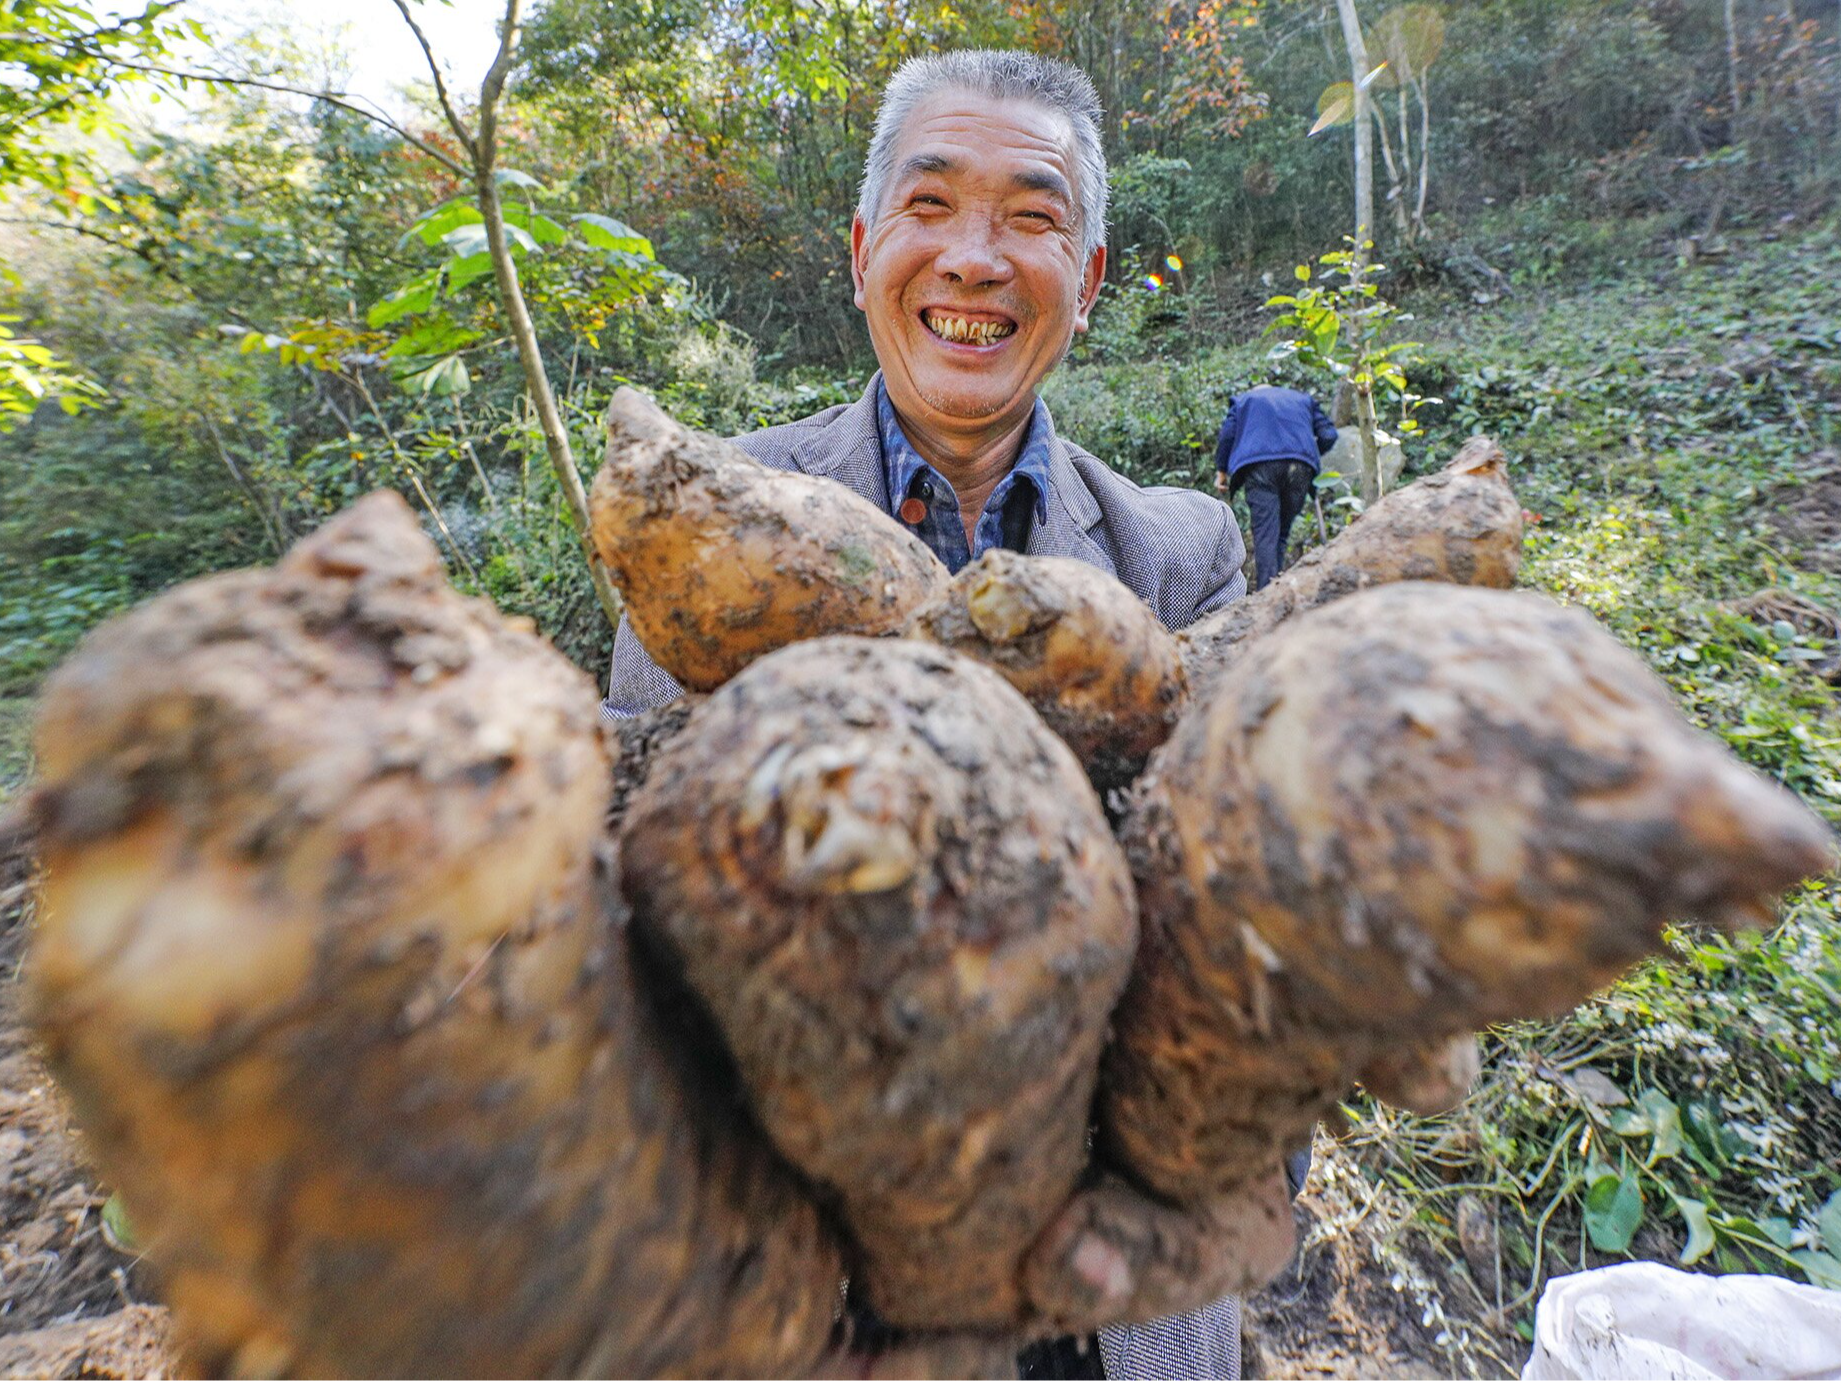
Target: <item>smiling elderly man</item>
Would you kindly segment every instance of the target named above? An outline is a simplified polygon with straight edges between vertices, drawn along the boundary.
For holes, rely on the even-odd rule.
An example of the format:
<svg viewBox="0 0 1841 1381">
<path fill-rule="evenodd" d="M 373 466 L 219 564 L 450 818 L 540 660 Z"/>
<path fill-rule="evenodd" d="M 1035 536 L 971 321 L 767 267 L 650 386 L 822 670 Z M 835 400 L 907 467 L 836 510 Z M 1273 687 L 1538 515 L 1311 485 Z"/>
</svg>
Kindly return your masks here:
<svg viewBox="0 0 1841 1381">
<path fill-rule="evenodd" d="M 1090 81 L 1073 66 L 1022 53 L 974 51 L 910 60 L 892 78 L 879 112 L 851 233 L 851 273 L 880 368 L 859 401 L 736 439 L 741 449 L 771 468 L 830 476 L 877 504 L 919 535 L 954 573 L 993 546 L 1082 560 L 1113 574 L 1146 601 L 1174 629 L 1245 594 L 1242 538 L 1228 506 L 1197 491 L 1137 486 L 1058 433 L 1037 390 L 1087 324 L 1104 275 L 1107 172 L 1099 137 L 1100 106 Z M 625 622 L 616 639 L 606 713 L 619 718 L 670 701 L 682 688 L 648 657 Z"/>
<path fill-rule="evenodd" d="M 1146 601 L 1174 629 L 1245 594 L 1243 540 L 1227 506 L 1197 491 L 1137 486 L 1058 434 L 1037 390 L 1087 324 L 1104 275 L 1107 172 L 1099 135 L 1101 109 L 1093 86 L 1076 67 L 1024 53 L 977 51 L 915 59 L 900 69 L 884 93 L 850 237 L 854 288 L 881 368 L 858 402 L 736 439 L 743 450 L 767 466 L 832 477 L 877 504 L 919 535 L 953 572 L 993 547 L 1079 559 L 1113 574 Z M 1235 1376 L 1239 1370 L 1238 1308 L 1231 1298 L 1190 1315 L 1101 1331 L 1099 1361 L 1068 1340 L 1032 1349 L 1020 1360 L 1026 1375 Z M 649 658 L 624 622 L 617 635 L 606 714 L 620 718 L 671 701 L 682 688 Z"/>
</svg>

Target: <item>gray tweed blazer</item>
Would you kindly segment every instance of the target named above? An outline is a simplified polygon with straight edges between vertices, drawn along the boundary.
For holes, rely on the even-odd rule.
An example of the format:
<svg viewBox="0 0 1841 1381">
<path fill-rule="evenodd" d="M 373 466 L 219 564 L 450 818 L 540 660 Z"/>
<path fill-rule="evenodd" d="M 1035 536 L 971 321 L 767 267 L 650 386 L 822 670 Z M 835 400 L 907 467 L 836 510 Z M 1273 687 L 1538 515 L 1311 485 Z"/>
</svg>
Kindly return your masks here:
<svg viewBox="0 0 1841 1381">
<path fill-rule="evenodd" d="M 1088 452 L 1055 434 L 1049 419 L 1050 489 L 1045 520 L 1032 527 L 1027 554 L 1075 558 L 1109 572 L 1142 598 L 1169 629 L 1182 629 L 1204 614 L 1245 596 L 1244 543 L 1230 507 L 1212 496 L 1188 489 L 1139 486 L 1118 474 Z M 888 512 L 890 506 L 877 421 L 877 374 L 857 403 L 830 407 L 810 417 L 735 438 L 735 445 L 769 468 L 832 477 Z M 650 658 L 624 619 L 616 635 L 605 715 L 620 719 L 671 701 L 683 691 L 681 685 Z"/>
</svg>

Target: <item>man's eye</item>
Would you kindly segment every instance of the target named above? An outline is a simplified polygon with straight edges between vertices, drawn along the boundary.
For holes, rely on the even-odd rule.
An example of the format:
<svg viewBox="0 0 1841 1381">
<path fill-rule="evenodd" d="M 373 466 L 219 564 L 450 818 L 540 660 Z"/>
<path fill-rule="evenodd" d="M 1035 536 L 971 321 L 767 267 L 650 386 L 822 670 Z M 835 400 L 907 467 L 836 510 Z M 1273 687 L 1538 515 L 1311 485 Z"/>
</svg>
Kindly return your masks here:
<svg viewBox="0 0 1841 1381">
<path fill-rule="evenodd" d="M 922 205 L 943 206 L 946 204 L 940 198 L 927 194 L 917 195 L 913 200 L 915 204 Z"/>
</svg>

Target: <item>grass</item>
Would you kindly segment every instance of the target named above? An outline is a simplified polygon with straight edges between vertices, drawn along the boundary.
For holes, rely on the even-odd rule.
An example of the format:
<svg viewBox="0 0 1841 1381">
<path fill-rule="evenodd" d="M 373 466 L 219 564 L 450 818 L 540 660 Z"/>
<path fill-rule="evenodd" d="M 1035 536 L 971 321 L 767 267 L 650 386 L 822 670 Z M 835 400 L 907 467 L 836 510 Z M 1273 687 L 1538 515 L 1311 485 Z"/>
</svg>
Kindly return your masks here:
<svg viewBox="0 0 1841 1381">
<path fill-rule="evenodd" d="M 1831 232 L 1794 244 L 1742 243 L 1732 262 L 1471 316 L 1429 345 L 1424 373 L 1448 404 L 1434 428 L 1435 454 L 1472 429 L 1495 433 L 1514 456 L 1517 490 L 1533 516 L 1522 583 L 1589 609 L 1671 685 L 1687 713 L 1753 765 L 1790 785 L 1832 822 L 1841 822 L 1841 707 L 1836 697 L 1835 553 L 1782 517 L 1800 490 L 1836 463 L 1841 431 L 1841 249 Z M 1411 1226 L 1526 1333 L 1533 1301 L 1547 1276 L 1624 1258 L 1651 1257 L 1702 1270 L 1773 1272 L 1841 1289 L 1841 1061 L 1831 1037 L 1841 1006 L 1841 927 L 1833 878 L 1807 885 L 1787 900 L 1779 929 L 1733 940 L 1676 932 L 1672 962 L 1651 964 L 1558 1023 L 1490 1032 L 1485 1081 L 1462 1109 L 1442 1118 L 1414 1119 L 1366 1102 L 1353 1106 L 1350 1144 L 1365 1175 L 1408 1197 Z"/>
<path fill-rule="evenodd" d="M 30 738 L 32 722 L 32 702 L 28 697 L 0 697 L 0 806 L 4 806 L 25 785 L 31 766 Z"/>
</svg>

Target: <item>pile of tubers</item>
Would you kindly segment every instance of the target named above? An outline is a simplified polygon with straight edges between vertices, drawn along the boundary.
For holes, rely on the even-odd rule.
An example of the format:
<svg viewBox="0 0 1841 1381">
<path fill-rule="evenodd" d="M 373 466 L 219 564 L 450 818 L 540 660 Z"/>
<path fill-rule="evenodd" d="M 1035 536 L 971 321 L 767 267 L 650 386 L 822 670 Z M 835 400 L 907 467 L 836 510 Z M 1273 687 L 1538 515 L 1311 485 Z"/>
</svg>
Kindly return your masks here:
<svg viewBox="0 0 1841 1381">
<path fill-rule="evenodd" d="M 593 498 L 596 537 L 647 651 L 695 694 L 636 723 L 602 726 L 594 686 L 529 628 L 449 589 L 436 551 L 395 495 L 365 498 L 269 568 L 193 582 L 96 631 L 47 685 L 39 729 L 40 921 L 28 968 L 37 1026 L 102 1167 L 124 1198 L 202 1374 L 839 1375 L 1004 1372 L 1021 1340 L 1179 1312 L 1270 1279 L 1294 1245 L 1281 1161 L 1356 1084 L 1425 1111 L 1462 1098 L 1483 1025 L 1563 1011 L 1657 948 L 1665 923 L 1761 924 L 1781 890 L 1831 864 L 1829 831 L 1798 802 L 1687 725 L 1640 662 L 1582 614 L 1513 592 L 1521 519 L 1497 450 L 1476 440 L 1445 470 L 1393 494 L 1263 592 L 1173 635 L 1126 589 L 1094 569 L 997 551 L 952 577 L 901 527 L 838 485 L 770 472 L 622 390 Z M 885 1324 L 871 1349 L 842 1305 L 842 1283 Z"/>
</svg>

